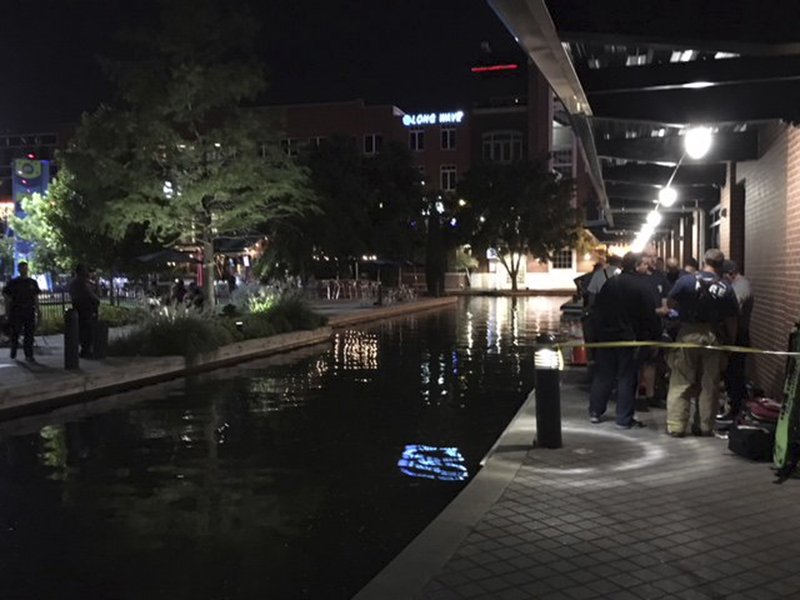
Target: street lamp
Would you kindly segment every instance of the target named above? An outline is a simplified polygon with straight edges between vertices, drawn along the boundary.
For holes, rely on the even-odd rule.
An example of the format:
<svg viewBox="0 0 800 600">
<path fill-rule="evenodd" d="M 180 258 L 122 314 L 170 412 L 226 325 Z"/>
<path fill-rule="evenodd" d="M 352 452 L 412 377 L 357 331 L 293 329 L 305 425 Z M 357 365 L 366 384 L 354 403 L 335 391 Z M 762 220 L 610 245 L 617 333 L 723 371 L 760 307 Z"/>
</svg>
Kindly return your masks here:
<svg viewBox="0 0 800 600">
<path fill-rule="evenodd" d="M 693 159 L 701 159 L 707 154 L 712 144 L 712 133 L 710 128 L 706 127 L 695 127 L 688 130 L 684 137 L 684 145 L 687 155 Z"/>
<path fill-rule="evenodd" d="M 677 191 L 673 188 L 668 186 L 661 189 L 658 196 L 659 202 L 664 207 L 668 208 L 674 205 L 677 200 Z"/>
</svg>

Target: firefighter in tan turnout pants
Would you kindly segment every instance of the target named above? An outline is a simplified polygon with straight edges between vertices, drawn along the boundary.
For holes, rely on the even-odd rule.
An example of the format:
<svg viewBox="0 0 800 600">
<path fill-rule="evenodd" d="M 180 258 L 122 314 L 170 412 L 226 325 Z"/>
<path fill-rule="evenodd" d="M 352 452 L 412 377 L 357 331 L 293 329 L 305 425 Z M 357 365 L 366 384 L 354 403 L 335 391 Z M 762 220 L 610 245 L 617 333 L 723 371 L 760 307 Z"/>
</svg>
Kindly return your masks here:
<svg viewBox="0 0 800 600">
<path fill-rule="evenodd" d="M 704 345 L 721 345 L 735 340 L 738 306 L 732 287 L 720 278 L 724 255 L 719 249 L 710 249 L 705 253 L 703 269 L 693 274 L 684 275 L 674 285 L 668 296 L 668 303 L 671 308 L 677 309 L 681 323 L 676 342 L 690 343 Z M 686 433 L 690 411 L 690 398 L 696 394 L 698 398 L 698 407 L 701 435 L 713 436 L 713 428 L 718 402 L 720 379 L 726 363 L 726 355 L 722 351 L 693 348 L 673 350 L 667 358 L 671 371 L 667 403 L 667 430 L 672 437 L 683 437 Z"/>
</svg>

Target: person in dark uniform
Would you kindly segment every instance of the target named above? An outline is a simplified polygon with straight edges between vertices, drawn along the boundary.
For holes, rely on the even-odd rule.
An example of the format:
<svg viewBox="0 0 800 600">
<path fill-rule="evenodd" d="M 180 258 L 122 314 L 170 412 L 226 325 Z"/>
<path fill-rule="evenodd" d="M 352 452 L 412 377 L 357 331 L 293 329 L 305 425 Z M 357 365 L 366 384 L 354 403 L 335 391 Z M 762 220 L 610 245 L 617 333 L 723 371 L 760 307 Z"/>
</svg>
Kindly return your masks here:
<svg viewBox="0 0 800 600">
<path fill-rule="evenodd" d="M 598 294 L 594 313 L 595 325 L 598 341 L 651 341 L 657 339 L 660 333 L 660 321 L 656 313 L 656 305 L 652 287 L 636 272 L 644 267 L 645 259 L 642 255 L 628 252 L 622 260 L 622 273 L 609 279 Z M 644 426 L 634 418 L 635 406 L 635 389 L 637 381 L 637 368 L 635 347 L 597 348 L 595 356 L 595 370 L 590 393 L 589 414 L 591 423 L 600 423 L 615 383 L 617 389 L 616 426 L 625 429 Z"/>
<path fill-rule="evenodd" d="M 7 312 L 9 320 L 9 331 L 11 340 L 10 355 L 12 359 L 16 358 L 19 342 L 19 334 L 23 334 L 23 348 L 26 360 L 31 363 L 35 361 L 33 352 L 34 332 L 37 320 L 40 316 L 39 305 L 39 299 L 40 290 L 37 282 L 28 276 L 28 263 L 23 261 L 19 263 L 18 268 L 19 276 L 11 280 L 4 288 L 3 294 L 7 304 Z"/>
<path fill-rule="evenodd" d="M 681 323 L 676 342 L 712 346 L 733 343 L 737 338 L 737 326 L 738 306 L 733 288 L 720 277 L 725 255 L 718 249 L 712 248 L 705 253 L 703 269 L 690 276 L 681 277 L 669 292 L 668 301 L 670 307 L 678 310 Z M 699 428 L 696 433 L 703 436 L 712 436 L 718 405 L 720 379 L 726 365 L 726 358 L 724 352 L 703 348 L 680 348 L 671 351 L 667 357 L 671 372 L 667 400 L 667 430 L 672 437 L 683 437 L 686 433 L 690 412 L 690 399 L 699 386 L 698 402 Z"/>
<path fill-rule="evenodd" d="M 93 324 L 97 317 L 100 300 L 96 294 L 94 285 L 89 276 L 89 271 L 85 265 L 79 263 L 76 267 L 76 277 L 70 282 L 69 291 L 73 308 L 78 313 L 80 349 L 80 358 L 92 358 L 92 332 Z"/>
</svg>

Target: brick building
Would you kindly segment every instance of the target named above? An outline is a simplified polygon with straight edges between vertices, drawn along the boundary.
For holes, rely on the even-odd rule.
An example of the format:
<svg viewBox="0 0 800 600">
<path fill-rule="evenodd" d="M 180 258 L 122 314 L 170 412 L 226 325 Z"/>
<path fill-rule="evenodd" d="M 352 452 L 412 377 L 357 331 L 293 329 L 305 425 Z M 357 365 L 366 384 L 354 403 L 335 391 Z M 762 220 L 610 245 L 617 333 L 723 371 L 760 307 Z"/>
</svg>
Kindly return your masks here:
<svg viewBox="0 0 800 600">
<path fill-rule="evenodd" d="M 283 146 L 290 155 L 295 155 L 303 144 L 317 144 L 320 140 L 336 135 L 348 135 L 365 155 L 376 154 L 388 139 L 408 144 L 427 194 L 454 193 L 459 179 L 474 165 L 482 161 L 509 162 L 530 158 L 551 161 L 550 166 L 577 180 L 577 202 L 585 203 L 592 192 L 577 150 L 576 142 L 563 109 L 538 69 L 522 60 L 502 74 L 495 73 L 491 62 L 477 68 L 474 98 L 459 106 L 435 107 L 423 113 L 410 114 L 393 105 L 369 106 L 361 100 L 341 102 L 289 105 L 265 109 L 276 116 L 284 135 Z M 551 262 L 528 257 L 521 268 L 519 289 L 574 291 L 574 277 L 591 268 L 592 256 L 578 256 L 573 249 L 566 248 Z M 480 266 L 472 282 L 473 287 L 487 289 L 509 289 L 511 281 L 495 257 L 479 256 Z M 456 288 L 464 286 L 460 275 L 452 274 L 447 279 L 447 287 Z M 482 68 L 491 69 L 485 79 Z"/>
<path fill-rule="evenodd" d="M 792 124 L 800 122 L 800 36 L 795 25 L 800 14 L 798 2 L 775 0 L 767 11 L 755 4 L 677 0 L 671 3 L 648 3 L 623 12 L 603 1 L 577 6 L 568 0 L 493 0 L 492 7 L 545 77 L 564 106 L 577 137 L 599 204 L 595 233 L 601 240 L 624 249 L 636 238 L 653 242 L 662 257 L 701 258 L 706 249 L 717 246 L 736 261 L 752 283 L 756 300 L 751 330 L 754 347 L 783 350 L 794 322 L 800 318 L 800 302 L 793 285 L 800 274 L 800 131 Z M 753 379 L 779 397 L 785 362 L 779 357 L 757 356 L 750 366 Z M 703 125 L 712 144 L 705 154 L 690 152 L 687 137 Z M 676 200 L 661 192 L 668 187 L 675 192 Z"/>
<path fill-rule="evenodd" d="M 796 285 L 800 278 L 800 129 L 786 124 L 774 124 L 762 136 L 758 160 L 728 164 L 726 184 L 721 193 L 720 248 L 740 264 L 753 286 L 756 299 L 751 324 L 753 347 L 784 350 L 788 333 L 800 318 L 800 294 Z M 780 395 L 786 360 L 780 357 L 759 356 L 753 362 L 751 376 L 774 394 Z"/>
</svg>

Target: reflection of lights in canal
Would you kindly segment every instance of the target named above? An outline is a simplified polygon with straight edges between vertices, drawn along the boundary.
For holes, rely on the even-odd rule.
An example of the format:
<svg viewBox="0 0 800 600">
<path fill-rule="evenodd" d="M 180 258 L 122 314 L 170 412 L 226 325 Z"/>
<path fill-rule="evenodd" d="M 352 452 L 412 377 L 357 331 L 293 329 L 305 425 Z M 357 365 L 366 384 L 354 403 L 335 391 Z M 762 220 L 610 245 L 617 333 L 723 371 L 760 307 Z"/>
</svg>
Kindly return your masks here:
<svg viewBox="0 0 800 600">
<path fill-rule="evenodd" d="M 430 479 L 435 479 L 441 481 L 465 481 L 468 477 L 468 472 L 465 464 L 465 460 L 458 449 L 454 447 L 440 447 L 421 445 L 406 445 L 402 456 L 397 464 L 403 474 L 412 477 Z"/>
<path fill-rule="evenodd" d="M 333 355 L 336 366 L 342 370 L 377 370 L 379 366 L 378 359 L 378 338 L 376 334 L 355 330 L 348 330 L 334 335 L 333 350 Z"/>
</svg>

